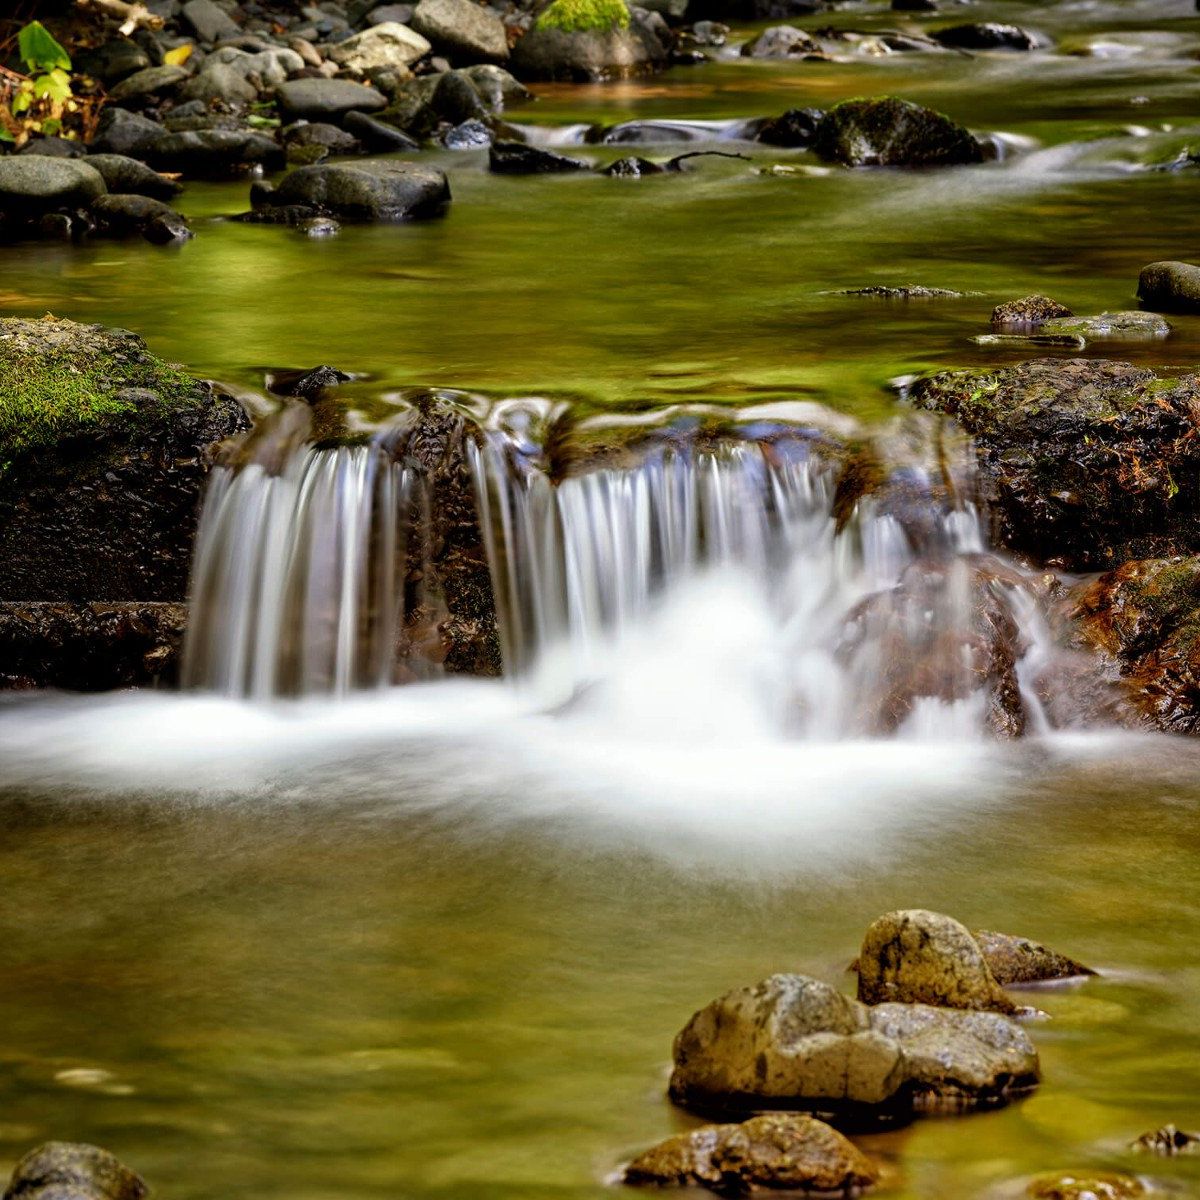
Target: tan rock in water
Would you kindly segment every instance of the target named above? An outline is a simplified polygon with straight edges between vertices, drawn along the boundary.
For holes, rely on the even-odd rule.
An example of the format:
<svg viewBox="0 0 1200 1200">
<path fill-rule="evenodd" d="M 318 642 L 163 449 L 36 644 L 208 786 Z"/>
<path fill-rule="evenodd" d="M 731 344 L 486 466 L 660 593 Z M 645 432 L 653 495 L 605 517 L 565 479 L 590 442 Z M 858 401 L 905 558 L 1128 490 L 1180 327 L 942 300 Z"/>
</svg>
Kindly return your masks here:
<svg viewBox="0 0 1200 1200">
<path fill-rule="evenodd" d="M 989 931 L 975 931 L 973 935 L 996 982 L 1004 987 L 1096 975 L 1095 971 L 1036 942 L 1020 937 Z"/>
<path fill-rule="evenodd" d="M 658 1186 L 705 1186 L 723 1190 L 747 1191 L 757 1188 L 853 1196 L 875 1183 L 879 1175 L 871 1163 L 853 1144 L 826 1123 L 802 1114 L 767 1114 L 739 1124 L 710 1125 L 670 1138 L 640 1155 L 623 1171 L 625 1183 Z"/>
<path fill-rule="evenodd" d="M 858 960 L 858 999 L 866 1004 L 901 1002 L 953 1008 L 1013 1013 L 1017 1006 L 1001 989 L 992 973 L 980 947 L 966 927 L 949 916 L 924 910 L 901 910 L 882 915 L 867 930 Z"/>
<path fill-rule="evenodd" d="M 1149 1188 L 1135 1177 L 1104 1173 L 1090 1174 L 1071 1174 L 1056 1176 L 1045 1176 L 1031 1182 L 1027 1189 L 1027 1195 L 1034 1200 L 1132 1200 L 1149 1194 Z"/>
</svg>

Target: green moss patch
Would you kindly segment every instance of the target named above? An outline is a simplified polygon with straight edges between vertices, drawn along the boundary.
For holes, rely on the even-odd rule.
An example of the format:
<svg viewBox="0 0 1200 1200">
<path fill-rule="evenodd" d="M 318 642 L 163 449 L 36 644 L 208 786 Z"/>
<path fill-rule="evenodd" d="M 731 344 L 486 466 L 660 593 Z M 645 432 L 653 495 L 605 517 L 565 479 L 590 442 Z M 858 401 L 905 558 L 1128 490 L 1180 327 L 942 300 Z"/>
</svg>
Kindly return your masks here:
<svg viewBox="0 0 1200 1200">
<path fill-rule="evenodd" d="M 159 421 L 170 410 L 195 404 L 209 395 L 206 386 L 176 367 L 153 357 L 134 334 L 49 319 L 38 321 L 0 319 L 0 469 L 19 456 L 68 439 L 96 436 Z"/>
<path fill-rule="evenodd" d="M 589 32 L 606 33 L 616 29 L 628 28 L 631 14 L 623 0 L 555 0 L 537 20 L 535 28 L 539 30 L 559 30 L 565 32 Z"/>
</svg>

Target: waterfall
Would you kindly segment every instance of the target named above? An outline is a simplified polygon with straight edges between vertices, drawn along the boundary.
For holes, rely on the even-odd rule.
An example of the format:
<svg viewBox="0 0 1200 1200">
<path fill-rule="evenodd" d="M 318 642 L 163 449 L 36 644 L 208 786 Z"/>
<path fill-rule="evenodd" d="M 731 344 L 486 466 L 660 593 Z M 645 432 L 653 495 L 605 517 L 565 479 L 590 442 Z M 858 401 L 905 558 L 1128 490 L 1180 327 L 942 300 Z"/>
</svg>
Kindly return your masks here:
<svg viewBox="0 0 1200 1200">
<path fill-rule="evenodd" d="M 1045 683 L 1059 664 L 1035 578 L 989 550 L 972 480 L 970 447 L 948 443 L 943 425 L 910 421 L 899 433 L 874 435 L 867 453 L 802 421 L 727 419 L 713 430 L 692 419 L 600 438 L 592 450 L 562 451 L 551 405 L 508 401 L 481 422 L 439 417 L 435 435 L 411 412 L 366 445 L 328 449 L 295 444 L 281 461 L 219 467 L 214 474 L 198 537 L 185 665 L 185 685 L 249 698 L 346 692 L 398 682 L 401 660 L 420 651 L 436 665 L 447 653 L 428 649 L 458 626 L 478 634 L 482 627 L 454 610 L 461 592 L 437 583 L 444 546 L 486 563 L 506 675 L 546 708 L 593 703 L 636 676 L 644 694 L 665 674 L 689 678 L 719 706 L 727 680 L 697 670 L 706 658 L 730 657 L 731 675 L 755 677 L 745 692 L 784 737 L 831 740 L 868 736 L 971 737 L 1049 729 Z M 430 531 L 431 511 L 449 503 L 435 472 L 456 453 L 472 514 L 449 530 Z M 735 649 L 736 633 L 758 621 L 764 630 L 754 648 Z M 436 603 L 412 600 L 413 579 L 437 593 Z M 635 715 L 643 699 L 622 694 L 621 705 Z"/>
</svg>

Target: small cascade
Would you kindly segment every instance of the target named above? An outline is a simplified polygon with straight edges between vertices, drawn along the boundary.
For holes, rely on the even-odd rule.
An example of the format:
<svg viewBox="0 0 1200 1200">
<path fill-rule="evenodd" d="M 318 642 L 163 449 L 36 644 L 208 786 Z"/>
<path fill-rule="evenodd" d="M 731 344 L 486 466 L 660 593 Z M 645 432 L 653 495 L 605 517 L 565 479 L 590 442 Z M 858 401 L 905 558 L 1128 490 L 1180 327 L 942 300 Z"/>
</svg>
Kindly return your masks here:
<svg viewBox="0 0 1200 1200">
<path fill-rule="evenodd" d="M 368 445 L 324 450 L 306 446 L 293 450 L 280 472 L 257 462 L 215 468 L 198 533 L 183 676 L 186 686 L 257 698 L 325 692 L 336 694 L 389 683 L 401 616 L 405 528 L 401 518 L 409 499 L 412 478 L 377 444 Z"/>
</svg>

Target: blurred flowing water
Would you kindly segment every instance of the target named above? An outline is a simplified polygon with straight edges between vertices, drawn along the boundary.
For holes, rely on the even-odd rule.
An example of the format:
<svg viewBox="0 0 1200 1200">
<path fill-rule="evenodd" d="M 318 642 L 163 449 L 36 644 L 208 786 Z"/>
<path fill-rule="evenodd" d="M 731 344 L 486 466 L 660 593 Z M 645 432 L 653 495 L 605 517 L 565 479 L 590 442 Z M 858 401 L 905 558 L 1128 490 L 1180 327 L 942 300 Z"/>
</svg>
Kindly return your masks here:
<svg viewBox="0 0 1200 1200">
<path fill-rule="evenodd" d="M 621 1157 L 688 1123 L 663 1100 L 671 1037 L 695 1009 L 726 988 L 791 968 L 839 981 L 867 922 L 886 908 L 921 905 L 1045 941 L 1105 971 L 1081 987 L 1037 993 L 1045 1085 L 1022 1105 L 965 1120 L 929 1120 L 866 1142 L 894 1168 L 894 1197 L 934 1200 L 1019 1195 L 1024 1177 L 1044 1170 L 1139 1167 L 1188 1193 L 1200 1187 L 1195 1161 L 1132 1163 L 1127 1140 L 1164 1122 L 1200 1126 L 1197 809 L 1200 761 L 1191 742 L 1069 726 L 1043 703 L 1036 582 L 988 553 L 968 503 L 934 504 L 916 542 L 865 507 L 839 533 L 820 463 L 797 439 L 753 435 L 682 455 L 666 449 L 550 482 L 505 439 L 480 442 L 478 469 L 519 683 L 444 679 L 403 688 L 384 687 L 396 585 L 385 569 L 406 535 L 391 519 L 413 481 L 370 447 L 297 451 L 284 467 L 218 475 L 203 535 L 216 571 L 195 581 L 210 638 L 186 693 L 0 699 L 0 1170 L 44 1137 L 95 1140 L 142 1169 L 161 1195 L 196 1200 L 239 1190 L 277 1197 L 601 1197 Z M 936 19 L 1007 20 L 1041 29 L 1056 45 L 1033 55 L 846 55 L 833 64 L 718 62 L 606 89 L 551 87 L 515 117 L 552 141 L 633 119 L 724 123 L 861 94 L 896 92 L 1006 138 L 1001 162 L 948 173 L 755 174 L 756 166 L 817 167 L 806 155 L 721 141 L 755 160 L 701 159 L 687 178 L 488 178 L 481 156 L 442 154 L 456 199 L 445 222 L 348 230 L 329 244 L 223 220 L 246 205 L 246 184 L 190 186 L 182 201 L 200 235 L 177 253 L 131 243 L 9 248 L 0 287 L 4 311 L 129 325 L 158 351 L 239 388 L 260 388 L 264 369 L 330 363 L 371 377 L 347 388 L 352 428 L 387 428 L 414 385 L 543 398 L 591 415 L 690 401 L 742 407 L 801 398 L 872 425 L 899 412 L 888 379 L 930 366 L 1007 361 L 970 343 L 996 301 L 1043 290 L 1082 312 L 1131 307 L 1138 268 L 1152 259 L 1194 256 L 1200 225 L 1191 173 L 1146 171 L 1191 145 L 1200 21 L 1191 0 L 988 1 Z M 1022 741 L 980 737 L 980 712 L 944 697 L 889 724 L 855 706 L 874 686 L 922 612 L 952 628 L 965 582 L 983 559 L 1027 644 L 1019 676 L 1032 720 Z M 1168 342 L 1097 349 L 1156 367 L 1191 367 L 1200 356 L 1200 322 L 1178 317 Z M 898 304 L 834 294 L 840 288 L 903 283 L 956 288 L 964 299 Z M 854 3 L 800 24 L 872 31 L 925 21 Z M 900 608 L 860 606 L 920 561 L 924 582 Z M 839 659 L 828 650 L 855 612 L 861 635 Z M 608 162 L 630 147 L 578 145 L 571 151 Z"/>
</svg>

